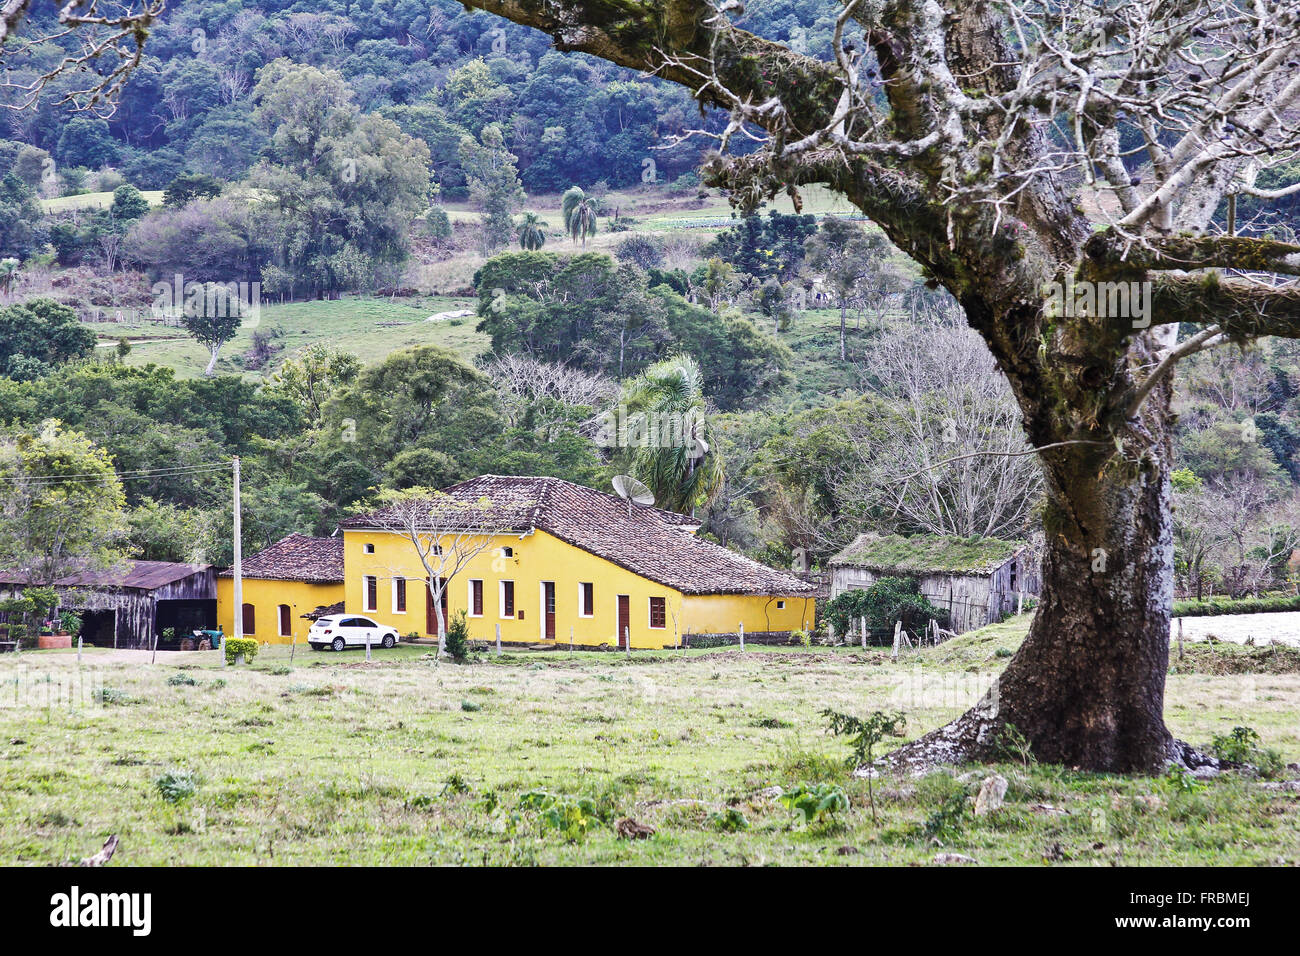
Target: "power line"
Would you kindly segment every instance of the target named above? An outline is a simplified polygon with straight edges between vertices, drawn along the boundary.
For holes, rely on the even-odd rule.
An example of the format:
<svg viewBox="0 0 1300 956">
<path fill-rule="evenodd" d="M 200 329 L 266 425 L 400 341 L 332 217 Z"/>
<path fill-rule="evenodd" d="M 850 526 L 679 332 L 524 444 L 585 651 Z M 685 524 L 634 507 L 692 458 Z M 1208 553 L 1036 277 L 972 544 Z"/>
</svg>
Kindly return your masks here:
<svg viewBox="0 0 1300 956">
<path fill-rule="evenodd" d="M 175 477 L 190 474 L 208 473 L 228 470 L 231 466 L 229 462 L 210 462 L 179 466 L 170 466 L 154 469 L 138 469 L 115 473 L 111 476 L 100 473 L 88 473 L 42 476 L 0 476 L 0 482 L 9 483 L 21 483 L 45 485 L 84 480 L 107 480 L 113 476 L 122 481 L 145 480 L 150 478 Z"/>
</svg>

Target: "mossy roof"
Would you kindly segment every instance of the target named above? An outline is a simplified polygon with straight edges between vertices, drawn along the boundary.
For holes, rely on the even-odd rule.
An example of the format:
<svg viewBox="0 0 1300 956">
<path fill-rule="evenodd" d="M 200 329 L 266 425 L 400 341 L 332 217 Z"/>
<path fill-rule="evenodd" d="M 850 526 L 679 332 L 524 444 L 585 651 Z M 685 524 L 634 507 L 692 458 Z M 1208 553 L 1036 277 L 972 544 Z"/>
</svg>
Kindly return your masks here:
<svg viewBox="0 0 1300 956">
<path fill-rule="evenodd" d="M 1002 565 L 1025 546 L 1024 542 L 978 537 L 966 538 L 931 535 L 879 535 L 868 533 L 861 535 L 831 559 L 831 566 L 851 566 L 879 572 L 926 573 L 989 573 Z"/>
</svg>

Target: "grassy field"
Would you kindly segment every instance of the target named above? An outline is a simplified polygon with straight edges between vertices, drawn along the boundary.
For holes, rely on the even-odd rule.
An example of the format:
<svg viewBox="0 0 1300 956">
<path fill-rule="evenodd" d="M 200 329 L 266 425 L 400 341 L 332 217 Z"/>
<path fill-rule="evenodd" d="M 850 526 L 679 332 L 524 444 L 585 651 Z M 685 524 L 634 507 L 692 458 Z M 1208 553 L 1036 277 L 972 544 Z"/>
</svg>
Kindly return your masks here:
<svg viewBox="0 0 1300 956">
<path fill-rule="evenodd" d="M 113 191 L 104 191 L 39 200 L 45 213 L 63 212 L 79 209 L 105 209 L 112 205 L 113 199 Z M 151 206 L 161 205 L 164 194 L 162 190 L 142 190 L 141 193 Z"/>
<path fill-rule="evenodd" d="M 287 357 L 313 343 L 322 342 L 357 355 L 367 364 L 376 364 L 394 350 L 425 344 L 436 344 L 453 350 L 469 361 L 489 347 L 489 337 L 475 331 L 476 316 L 428 322 L 430 315 L 474 307 L 473 300 L 432 297 L 414 299 L 346 298 L 330 301 L 313 301 L 263 306 L 257 327 L 282 330 L 284 336 L 275 343 L 281 347 L 266 370 L 246 372 L 255 381 Z M 123 333 L 133 342 L 127 362 L 135 366 L 151 363 L 173 367 L 181 378 L 198 377 L 206 366 L 209 354 L 180 328 L 155 325 L 126 327 L 91 323 L 104 348 L 112 347 Z M 241 356 L 250 348 L 254 326 L 248 323 L 222 351 L 217 371 L 227 373 L 245 372 Z"/>
<path fill-rule="evenodd" d="M 434 662 L 424 647 L 400 647 L 365 664 L 362 652 L 323 653 L 267 647 L 251 667 L 220 670 L 213 654 L 169 654 L 150 667 L 145 654 L 87 651 L 83 668 L 102 683 L 102 707 L 0 707 L 0 863 L 57 864 L 92 854 L 114 832 L 122 840 L 114 864 L 409 864 L 656 863 L 660 864 L 927 863 L 939 853 L 961 853 L 983 863 L 1295 864 L 1300 860 L 1300 794 L 1229 774 L 1208 782 L 1089 774 L 1014 760 L 995 768 L 1009 780 L 1006 806 L 987 816 L 972 815 L 972 795 L 989 769 L 874 782 L 879 821 L 873 823 L 866 780 L 847 772 L 845 743 L 827 735 L 819 711 L 827 707 L 864 715 L 875 709 L 902 708 L 913 736 L 957 713 L 987 685 L 1023 632 L 1024 622 L 1010 622 L 896 663 L 879 650 L 796 648 L 619 654 L 513 653 L 460 666 Z M 1227 674 L 1215 662 L 1256 651 L 1209 648 L 1206 662 L 1191 654 L 1170 678 L 1168 718 L 1175 733 L 1200 744 L 1246 723 L 1291 761 L 1300 758 L 1300 677 L 1293 662 L 1279 673 Z M 798 821 L 772 790 L 802 784 L 842 788 L 850 807 L 810 826 Z M 74 671 L 75 654 L 35 652 L 0 660 L 0 689 Z M 627 816 L 657 830 L 648 840 L 619 840 L 614 827 Z"/>
</svg>

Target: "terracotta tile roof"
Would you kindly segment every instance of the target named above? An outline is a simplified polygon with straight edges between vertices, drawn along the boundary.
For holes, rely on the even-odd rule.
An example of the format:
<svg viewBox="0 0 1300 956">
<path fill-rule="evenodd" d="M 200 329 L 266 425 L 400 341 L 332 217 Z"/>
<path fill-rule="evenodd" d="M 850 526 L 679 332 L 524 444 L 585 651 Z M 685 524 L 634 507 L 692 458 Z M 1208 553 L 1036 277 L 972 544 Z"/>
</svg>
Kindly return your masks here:
<svg viewBox="0 0 1300 956">
<path fill-rule="evenodd" d="M 932 535 L 879 535 L 864 532 L 829 561 L 831 566 L 850 566 L 878 572 L 921 573 L 963 573 L 986 574 L 997 569 L 1026 547 L 1026 542 L 977 537 L 967 538 Z"/>
<path fill-rule="evenodd" d="M 788 572 L 773 569 L 690 533 L 699 523 L 685 516 L 653 508 L 632 506 L 616 496 L 551 477 L 519 477 L 487 475 L 446 488 L 449 513 L 470 512 L 475 504 L 486 501 L 484 522 L 500 532 L 524 534 L 537 528 L 643 577 L 687 594 L 762 594 L 812 596 L 816 588 Z M 344 528 L 384 528 L 385 510 L 343 521 Z"/>
<path fill-rule="evenodd" d="M 342 537 L 320 538 L 292 533 L 269 547 L 242 560 L 241 573 L 244 578 L 276 580 L 289 580 L 322 583 L 340 583 L 344 581 Z M 233 577 L 233 569 L 228 568 L 220 572 L 221 577 Z"/>
</svg>

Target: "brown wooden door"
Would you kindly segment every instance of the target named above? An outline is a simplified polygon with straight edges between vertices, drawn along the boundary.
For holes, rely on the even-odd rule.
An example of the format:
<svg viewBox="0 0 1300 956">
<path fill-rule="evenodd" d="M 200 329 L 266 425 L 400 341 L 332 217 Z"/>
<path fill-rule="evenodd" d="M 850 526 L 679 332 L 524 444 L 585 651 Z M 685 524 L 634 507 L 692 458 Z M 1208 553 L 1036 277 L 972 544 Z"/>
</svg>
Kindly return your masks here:
<svg viewBox="0 0 1300 956">
<path fill-rule="evenodd" d="M 251 635 L 256 633 L 255 628 L 255 612 L 254 605 L 250 603 L 244 603 L 242 609 L 242 631 L 244 635 Z"/>
<path fill-rule="evenodd" d="M 545 625 L 545 640 L 555 640 L 556 630 L 555 582 L 543 582 L 543 594 Z"/>
<path fill-rule="evenodd" d="M 617 647 L 626 648 L 629 637 L 630 619 L 630 599 L 628 595 L 618 595 L 618 624 Z"/>
<path fill-rule="evenodd" d="M 437 637 L 438 631 L 438 621 L 433 602 L 432 590 L 427 584 L 425 588 L 426 602 L 426 634 Z M 447 591 L 444 585 L 441 595 L 440 602 L 444 626 L 448 623 L 447 610 Z"/>
<path fill-rule="evenodd" d="M 280 636 L 291 636 L 291 611 L 289 605 L 279 605 L 279 618 Z"/>
</svg>

